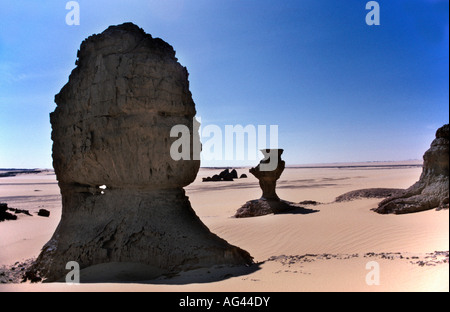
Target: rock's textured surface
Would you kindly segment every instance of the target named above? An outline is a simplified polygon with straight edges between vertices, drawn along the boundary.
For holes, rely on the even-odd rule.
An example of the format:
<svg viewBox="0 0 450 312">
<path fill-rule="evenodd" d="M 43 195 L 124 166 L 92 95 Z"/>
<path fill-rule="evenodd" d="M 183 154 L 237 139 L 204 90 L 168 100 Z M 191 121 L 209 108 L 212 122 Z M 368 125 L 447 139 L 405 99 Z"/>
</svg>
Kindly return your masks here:
<svg viewBox="0 0 450 312">
<path fill-rule="evenodd" d="M 6 203 L 0 203 L 0 223 L 1 221 L 10 220 L 16 220 L 17 218 L 17 216 L 12 214 L 6 211 L 9 210 L 9 209 Z"/>
<path fill-rule="evenodd" d="M 384 198 L 397 195 L 404 191 L 403 189 L 389 188 L 372 188 L 368 189 L 361 189 L 348 192 L 337 197 L 336 197 L 335 201 L 338 202 L 349 201 L 362 198 Z"/>
<path fill-rule="evenodd" d="M 38 214 L 38 216 L 47 217 L 51 216 L 50 215 L 50 211 L 49 211 L 45 209 L 39 209 Z"/>
<path fill-rule="evenodd" d="M 390 213 L 399 214 L 417 212 L 437 208 L 449 208 L 449 202 L 449 125 L 447 124 L 437 130 L 436 137 L 432 143 L 430 149 L 426 151 L 423 157 L 424 161 L 422 174 L 418 182 L 406 190 L 396 195 L 390 197 L 382 201 L 374 211 L 385 214 Z"/>
<path fill-rule="evenodd" d="M 117 27 L 110 27 L 101 34 L 89 37 L 82 43 L 78 56 L 77 66 L 71 73 L 69 81 L 55 97 L 57 108 L 51 115 L 53 147 L 53 163 L 60 184 L 76 184 L 94 186 L 105 185 L 109 188 L 124 187 L 167 188 L 185 186 L 189 184 L 195 179 L 199 166 L 199 161 L 183 162 L 172 161 L 170 155 L 170 146 L 174 139 L 168 136 L 173 125 L 187 125 L 192 131 L 192 122 L 196 112 L 189 88 L 187 69 L 178 63 L 173 48 L 160 39 L 154 39 L 133 24 L 124 24 Z"/>
<path fill-rule="evenodd" d="M 170 130 L 175 125 L 186 125 L 190 130 L 192 142 L 199 143 L 199 138 L 193 129 L 193 121 L 196 111 L 189 88 L 187 69 L 178 63 L 173 48 L 161 39 L 155 39 L 133 24 L 127 23 L 117 26 L 112 26 L 100 34 L 89 37 L 81 45 L 78 55 L 77 66 L 70 75 L 69 81 L 55 97 L 57 107 L 51 115 L 53 150 L 53 163 L 61 191 L 63 203 L 62 219 L 52 238 L 44 247 L 33 268 L 50 281 L 55 281 L 67 275 L 66 262 L 77 261 L 82 269 L 97 265 L 112 264 L 122 274 L 120 279 L 127 280 L 127 276 L 139 276 L 143 264 L 155 275 L 220 264 L 238 265 L 251 263 L 252 259 L 249 254 L 211 233 L 195 214 L 182 188 L 194 180 L 199 169 L 199 160 L 173 160 L 170 155 L 171 144 L 178 139 L 170 137 Z M 152 277 L 142 273 L 143 280 Z"/>
<path fill-rule="evenodd" d="M 234 181 L 234 179 L 238 179 L 238 174 L 235 168 L 230 171 L 229 169 L 225 169 L 218 174 L 214 175 L 211 177 L 209 177 L 209 176 L 202 179 L 203 182 L 210 182 L 229 181 Z"/>
</svg>

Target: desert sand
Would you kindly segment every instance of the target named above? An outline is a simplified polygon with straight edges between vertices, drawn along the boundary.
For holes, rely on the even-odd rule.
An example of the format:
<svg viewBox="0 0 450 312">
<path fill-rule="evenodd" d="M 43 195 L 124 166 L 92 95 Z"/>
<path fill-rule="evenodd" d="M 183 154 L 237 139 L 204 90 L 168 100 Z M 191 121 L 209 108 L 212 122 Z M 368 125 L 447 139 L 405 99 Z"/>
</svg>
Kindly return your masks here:
<svg viewBox="0 0 450 312">
<path fill-rule="evenodd" d="M 19 283 L 12 278 L 13 283 L 0 284 L 0 291 L 205 291 L 272 292 L 327 291 L 449 291 L 449 210 L 433 210 L 403 215 L 381 215 L 371 211 L 382 200 L 377 198 L 364 198 L 341 202 L 334 202 L 336 197 L 352 190 L 368 188 L 407 188 L 419 179 L 422 169 L 419 162 L 388 163 L 332 164 L 320 166 L 308 166 L 286 167 L 277 185 L 277 193 L 280 198 L 293 202 L 313 200 L 321 204 L 304 207 L 318 211 L 309 214 L 291 213 L 240 219 L 231 217 L 244 203 L 262 196 L 257 179 L 248 174 L 248 168 L 237 168 L 238 174 L 246 173 L 249 178 L 220 182 L 202 182 L 202 178 L 219 173 L 220 169 L 201 168 L 196 180 L 185 189 L 194 210 L 211 231 L 233 244 L 247 251 L 254 257 L 255 265 L 245 268 L 215 267 L 184 272 L 176 276 L 167 276 L 139 283 L 83 283 L 75 286 L 62 283 Z M 61 216 L 61 200 L 55 175 L 51 170 L 35 174 L 20 174 L 16 176 L 0 178 L 0 202 L 6 202 L 9 207 L 29 210 L 33 216 L 19 214 L 16 221 L 0 222 L 0 272 L 17 277 L 23 263 L 37 257 L 42 247 L 54 233 Z M 379 285 L 369 285 L 365 279 L 373 273 L 373 260 L 379 265 Z M 49 210 L 51 214 L 49 218 L 37 216 L 37 211 L 42 208 Z"/>
</svg>

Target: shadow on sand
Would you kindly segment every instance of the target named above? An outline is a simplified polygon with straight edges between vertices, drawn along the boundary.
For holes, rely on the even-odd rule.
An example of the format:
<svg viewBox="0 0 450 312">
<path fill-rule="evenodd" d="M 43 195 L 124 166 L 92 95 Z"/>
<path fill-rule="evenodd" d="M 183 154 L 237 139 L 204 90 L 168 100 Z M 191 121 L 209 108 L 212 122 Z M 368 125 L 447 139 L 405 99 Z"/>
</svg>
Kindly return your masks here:
<svg viewBox="0 0 450 312">
<path fill-rule="evenodd" d="M 261 263 L 257 263 L 247 266 L 239 266 L 219 265 L 208 268 L 201 268 L 178 272 L 164 273 L 159 269 L 149 266 L 141 264 L 121 263 L 108 263 L 89 267 L 80 271 L 80 283 L 83 284 L 94 283 L 102 283 L 137 284 L 162 285 L 181 285 L 197 283 L 208 283 L 222 281 L 234 277 L 244 276 L 260 270 Z M 64 282 L 62 279 L 58 282 Z"/>
</svg>

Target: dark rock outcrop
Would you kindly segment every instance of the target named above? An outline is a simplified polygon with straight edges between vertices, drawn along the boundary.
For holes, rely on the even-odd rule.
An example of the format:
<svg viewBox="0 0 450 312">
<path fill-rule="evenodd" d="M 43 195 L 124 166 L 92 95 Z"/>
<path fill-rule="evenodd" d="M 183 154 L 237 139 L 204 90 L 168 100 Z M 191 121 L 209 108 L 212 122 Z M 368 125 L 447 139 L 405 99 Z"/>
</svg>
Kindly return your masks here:
<svg viewBox="0 0 450 312">
<path fill-rule="evenodd" d="M 400 214 L 418 212 L 431 209 L 444 209 L 449 207 L 449 129 L 449 125 L 447 124 L 437 130 L 436 137 L 431 144 L 430 149 L 426 151 L 423 157 L 423 170 L 419 180 L 414 185 L 398 194 L 385 199 L 379 205 L 374 211 L 383 214 L 391 213 Z"/>
<path fill-rule="evenodd" d="M 219 173 L 219 177 L 222 179 L 223 179 L 229 176 L 230 174 L 230 173 L 229 169 L 227 169 L 223 170 L 223 171 Z"/>
<path fill-rule="evenodd" d="M 202 182 L 210 182 L 229 181 L 233 181 L 238 178 L 238 174 L 236 170 L 234 169 L 230 171 L 229 169 L 224 169 L 224 170 L 219 173 L 219 174 L 214 175 L 211 177 L 207 177 L 202 179 Z"/>
<path fill-rule="evenodd" d="M 38 216 L 47 217 L 51 216 L 50 215 L 50 211 L 49 211 L 45 209 L 39 209 L 38 214 Z"/>
<path fill-rule="evenodd" d="M 10 208 L 9 210 L 14 212 L 16 214 L 24 214 L 29 216 L 33 216 L 32 215 L 29 211 L 29 210 L 20 209 L 14 208 Z"/>
<path fill-rule="evenodd" d="M 0 223 L 1 221 L 10 220 L 16 220 L 17 218 L 17 216 L 12 214 L 6 211 L 9 210 L 8 205 L 5 203 L 0 203 Z"/>
</svg>

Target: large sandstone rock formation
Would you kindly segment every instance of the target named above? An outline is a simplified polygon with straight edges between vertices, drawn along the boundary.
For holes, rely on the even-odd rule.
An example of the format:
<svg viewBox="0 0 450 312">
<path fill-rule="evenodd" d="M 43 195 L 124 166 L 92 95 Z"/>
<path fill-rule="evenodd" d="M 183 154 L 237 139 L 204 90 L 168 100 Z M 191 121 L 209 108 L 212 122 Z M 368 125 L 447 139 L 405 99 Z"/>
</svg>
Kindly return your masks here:
<svg viewBox="0 0 450 312">
<path fill-rule="evenodd" d="M 437 208 L 449 208 L 449 125 L 447 124 L 437 130 L 436 137 L 432 143 L 430 149 L 426 151 L 423 157 L 424 160 L 423 169 L 420 179 L 414 185 L 400 193 L 387 198 L 380 203 L 378 207 L 374 211 L 384 214 L 389 213 L 399 214 L 417 212 Z"/>
<path fill-rule="evenodd" d="M 190 129 L 191 141 L 199 144 L 198 134 L 193 132 L 193 121 L 196 111 L 189 88 L 187 69 L 178 63 L 173 48 L 161 39 L 155 39 L 133 24 L 127 23 L 117 26 L 112 26 L 100 34 L 89 37 L 81 44 L 76 65 L 67 83 L 55 97 L 57 107 L 51 115 L 53 150 L 53 163 L 61 191 L 63 208 L 61 221 L 51 240 L 45 245 L 33 268 L 49 281 L 61 280 L 69 271 L 65 264 L 70 261 L 77 261 L 82 269 L 98 267 L 114 274 L 120 272 L 120 279 L 148 279 L 158 275 L 202 267 L 249 264 L 252 260 L 249 254 L 211 233 L 195 214 L 183 189 L 195 179 L 200 163 L 195 160 L 174 161 L 170 154 L 170 146 L 177 138 L 169 137 L 173 125 L 185 125 Z M 95 280 L 95 270 L 89 269 L 89 276 Z M 97 277 L 104 280 L 103 272 Z"/>
</svg>

